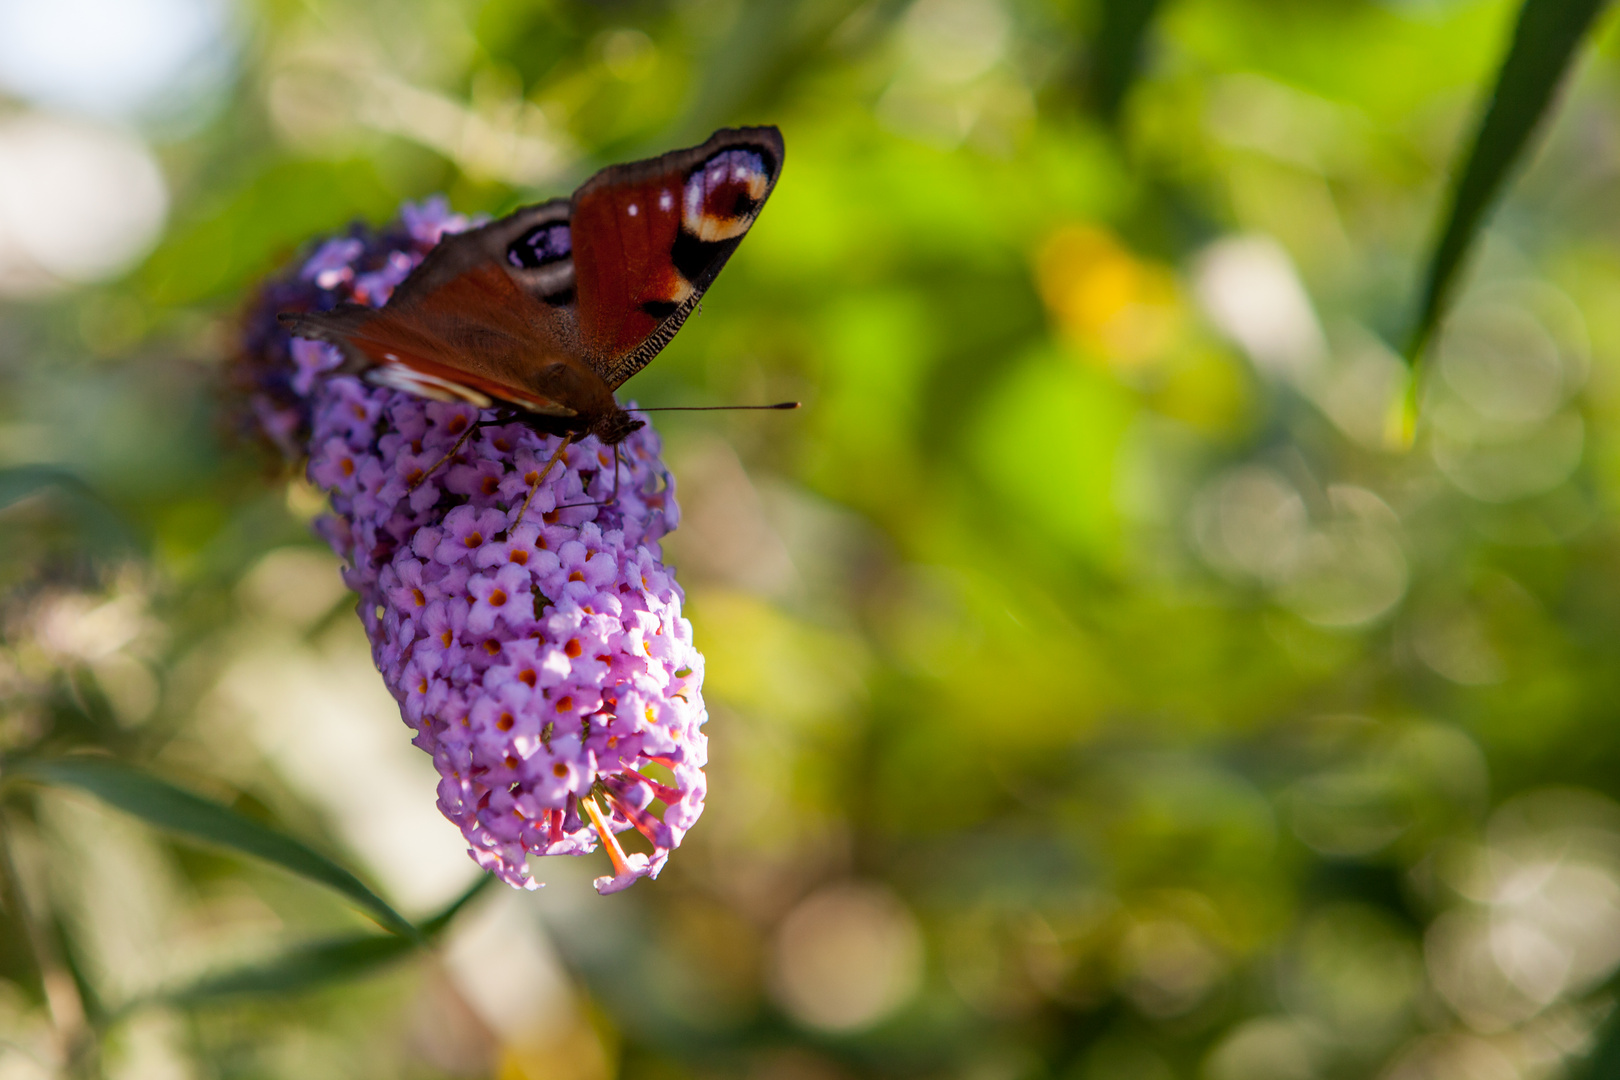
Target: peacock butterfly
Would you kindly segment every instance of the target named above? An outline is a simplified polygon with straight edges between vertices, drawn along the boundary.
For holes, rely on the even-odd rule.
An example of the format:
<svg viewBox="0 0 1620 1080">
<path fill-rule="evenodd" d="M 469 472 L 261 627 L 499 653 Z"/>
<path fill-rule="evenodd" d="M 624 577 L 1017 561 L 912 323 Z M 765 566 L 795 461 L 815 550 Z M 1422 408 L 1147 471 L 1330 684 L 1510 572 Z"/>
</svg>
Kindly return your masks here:
<svg viewBox="0 0 1620 1080">
<path fill-rule="evenodd" d="M 601 170 L 566 198 L 529 206 L 479 228 L 444 238 L 378 308 L 345 302 L 326 312 L 284 312 L 277 317 L 294 335 L 331 342 L 344 353 L 343 372 L 360 374 L 370 382 L 432 398 L 466 401 L 480 408 L 503 407 L 540 430 L 616 444 L 643 424 L 617 405 L 612 392 L 645 365 L 672 339 L 755 220 L 780 175 L 785 147 L 776 126 L 720 129 L 699 146 Z"/>
</svg>

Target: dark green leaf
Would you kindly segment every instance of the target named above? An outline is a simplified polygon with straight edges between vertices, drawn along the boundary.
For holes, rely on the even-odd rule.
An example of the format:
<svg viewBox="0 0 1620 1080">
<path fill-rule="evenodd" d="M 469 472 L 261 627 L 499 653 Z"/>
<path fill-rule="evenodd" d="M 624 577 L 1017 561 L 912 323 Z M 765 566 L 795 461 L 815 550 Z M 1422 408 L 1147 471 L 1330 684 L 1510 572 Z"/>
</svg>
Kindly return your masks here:
<svg viewBox="0 0 1620 1080">
<path fill-rule="evenodd" d="M 159 828 L 260 858 L 337 890 L 386 929 L 415 940 L 419 932 L 347 870 L 298 841 L 230 809 L 201 798 L 156 777 L 110 759 L 89 757 L 7 761 L 4 775 L 50 785 L 76 787 Z"/>
<path fill-rule="evenodd" d="M 56 487 L 77 492 L 85 490 L 82 481 L 67 471 L 47 465 L 25 465 L 0 470 L 0 510 L 41 491 Z"/>
<path fill-rule="evenodd" d="M 297 948 L 273 960 L 206 977 L 180 989 L 157 995 L 152 1000 L 183 1004 L 201 1004 L 227 997 L 284 994 L 308 990 L 337 981 L 359 977 L 404 956 L 416 944 L 402 937 L 362 934 L 316 942 Z M 422 941 L 435 940 L 466 905 L 495 881 L 494 875 L 482 874 L 471 886 L 436 915 L 422 922 Z M 147 1002 L 134 1002 L 131 1009 Z"/>
<path fill-rule="evenodd" d="M 1443 229 L 1430 260 L 1419 316 L 1406 349 L 1407 361 L 1415 363 L 1444 310 L 1458 270 L 1487 213 L 1515 164 L 1520 161 L 1590 26 L 1603 7 L 1605 0 L 1524 0 L 1508 54 L 1502 62 L 1489 105 L 1483 114 L 1465 165 L 1455 180 Z"/>
<path fill-rule="evenodd" d="M 78 476 L 66 469 L 49 465 L 33 464 L 0 469 L 0 511 L 34 495 L 52 491 L 58 492 L 63 497 L 81 529 L 105 547 L 126 548 L 134 546 L 134 536 L 127 522 Z"/>
<path fill-rule="evenodd" d="M 1103 0 L 1101 23 L 1091 51 L 1090 88 L 1093 105 L 1099 115 L 1110 122 L 1116 120 L 1125 97 L 1139 69 L 1148 32 L 1161 5 L 1161 0 Z"/>
<path fill-rule="evenodd" d="M 450 923 L 461 910 L 496 880 L 492 874 L 484 873 L 465 891 L 442 910 L 422 923 L 421 930 L 424 937 L 431 940 L 437 937 Z"/>
<path fill-rule="evenodd" d="M 414 948 L 414 943 L 403 937 L 365 934 L 316 942 L 293 950 L 273 960 L 203 978 L 181 989 L 158 995 L 158 1000 L 181 1004 L 200 1004 L 225 998 L 258 995 L 276 995 L 307 990 L 333 982 L 359 977 L 404 956 Z"/>
</svg>

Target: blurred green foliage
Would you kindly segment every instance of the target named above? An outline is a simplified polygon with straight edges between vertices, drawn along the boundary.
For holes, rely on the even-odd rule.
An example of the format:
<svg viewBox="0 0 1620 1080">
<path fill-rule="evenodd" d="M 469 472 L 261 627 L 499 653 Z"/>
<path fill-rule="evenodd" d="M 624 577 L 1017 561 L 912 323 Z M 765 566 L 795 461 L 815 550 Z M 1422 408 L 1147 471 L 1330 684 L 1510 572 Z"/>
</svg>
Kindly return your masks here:
<svg viewBox="0 0 1620 1080">
<path fill-rule="evenodd" d="M 1605 1075 L 1620 949 L 1620 540 L 1620 227 L 1619 69 L 1605 21 L 1533 58 L 1541 93 L 1572 72 L 1538 138 L 1532 109 L 1506 135 L 1482 119 L 1515 30 L 1558 6 L 1481 0 L 1097 0 L 457 0 L 263 0 L 234 9 L 233 77 L 142 135 L 161 161 L 171 208 L 153 249 L 121 276 L 75 285 L 35 275 L 0 305 L 0 741 L 5 843 L 0 882 L 0 1074 L 13 1076 L 771 1077 L 952 1076 L 982 1080 L 1281 1080 Z M 321 234 L 442 190 L 461 211 L 494 213 L 567 190 L 598 166 L 696 141 L 723 123 L 781 125 L 789 157 L 772 202 L 695 319 L 627 391 L 646 405 L 805 400 L 799 414 L 674 414 L 661 421 L 687 518 L 668 544 L 708 666 L 710 809 L 658 881 L 598 899 L 586 861 L 546 860 L 543 892 L 455 901 L 477 878 L 374 671 L 333 560 L 307 530 L 319 495 L 267 466 L 220 397 L 243 293 Z M 1450 189 L 1471 216 L 1454 239 L 1474 243 L 1414 383 L 1399 356 L 1419 312 Z M 162 797 L 85 798 L 110 766 L 55 759 L 76 752 L 118 757 Z M 422 924 L 426 948 L 381 933 L 343 897 Z M 333 858 L 359 876 L 326 891 L 298 875 Z M 207 815 L 200 848 L 161 809 L 183 804 Z M 1506 175 L 1518 178 L 1494 217 L 1477 214 Z M 20 96 L 0 111 L 0 132 L 36 108 Z"/>
</svg>

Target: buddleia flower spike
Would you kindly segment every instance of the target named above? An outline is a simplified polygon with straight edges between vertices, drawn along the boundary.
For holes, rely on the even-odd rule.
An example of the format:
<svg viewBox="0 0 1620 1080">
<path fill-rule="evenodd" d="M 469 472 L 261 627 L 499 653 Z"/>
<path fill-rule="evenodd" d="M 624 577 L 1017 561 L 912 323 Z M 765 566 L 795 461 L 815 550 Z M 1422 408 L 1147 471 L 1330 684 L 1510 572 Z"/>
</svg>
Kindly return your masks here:
<svg viewBox="0 0 1620 1080">
<path fill-rule="evenodd" d="M 307 461 L 307 475 L 331 500 L 315 528 L 341 558 L 378 668 L 418 746 L 431 756 L 439 774 L 438 807 L 461 831 L 476 862 L 511 885 L 535 889 L 527 855 L 581 855 L 605 848 L 611 871 L 596 879 L 598 892 L 613 892 L 657 874 L 704 808 L 706 752 L 703 661 L 681 612 L 683 594 L 661 556 L 659 542 L 679 521 L 672 481 L 652 426 L 635 431 L 614 449 L 585 434 L 560 450 L 561 440 L 462 403 L 433 401 L 336 373 L 343 359 L 331 344 L 289 337 L 275 316 L 286 309 L 321 311 L 347 300 L 379 306 L 443 236 L 469 227 L 440 201 L 404 206 L 398 221 L 377 232 L 358 228 L 318 245 L 302 263 L 264 285 L 251 304 L 234 373 L 251 427 L 293 460 Z"/>
</svg>

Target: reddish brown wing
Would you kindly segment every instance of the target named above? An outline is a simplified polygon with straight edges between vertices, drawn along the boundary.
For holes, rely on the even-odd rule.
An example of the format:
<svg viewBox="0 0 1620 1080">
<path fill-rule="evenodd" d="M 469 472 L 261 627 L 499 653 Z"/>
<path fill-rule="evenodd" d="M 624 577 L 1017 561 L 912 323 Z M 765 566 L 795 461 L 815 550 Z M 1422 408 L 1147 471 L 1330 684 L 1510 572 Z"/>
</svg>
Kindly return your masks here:
<svg viewBox="0 0 1620 1080">
<path fill-rule="evenodd" d="M 571 235 L 579 337 L 587 363 L 614 389 L 646 365 L 673 337 L 753 223 L 780 175 L 784 151 L 780 131 L 773 126 L 721 130 L 700 146 L 600 171 L 574 193 Z"/>
<path fill-rule="evenodd" d="M 592 369 L 582 362 L 575 312 L 567 201 L 558 200 L 525 209 L 478 229 L 444 239 L 379 310 L 347 303 L 329 312 L 283 316 L 296 334 L 332 341 L 345 351 L 350 370 L 365 371 L 367 379 L 428 396 L 459 398 L 486 407 L 495 398 L 539 413 L 562 417 L 597 415 L 612 407 L 611 394 Z"/>
<path fill-rule="evenodd" d="M 345 351 L 348 370 L 365 372 L 370 380 L 429 396 L 452 397 L 487 406 L 493 398 L 549 415 L 590 420 L 616 410 L 611 391 L 649 362 L 676 333 L 757 216 L 779 176 L 784 147 L 776 127 L 720 130 L 701 146 L 599 171 L 567 200 L 527 207 L 483 227 L 443 239 L 379 310 L 347 303 L 329 312 L 282 315 L 295 334 L 331 341 Z"/>
</svg>

